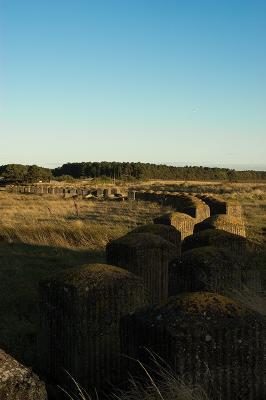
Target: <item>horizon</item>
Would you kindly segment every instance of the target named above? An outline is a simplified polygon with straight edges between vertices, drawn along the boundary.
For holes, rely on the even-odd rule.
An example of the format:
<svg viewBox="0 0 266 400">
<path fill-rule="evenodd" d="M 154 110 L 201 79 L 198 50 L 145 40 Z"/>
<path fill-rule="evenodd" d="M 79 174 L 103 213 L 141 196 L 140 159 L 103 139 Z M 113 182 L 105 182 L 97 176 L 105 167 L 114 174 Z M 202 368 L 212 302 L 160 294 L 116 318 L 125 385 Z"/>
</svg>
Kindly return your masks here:
<svg viewBox="0 0 266 400">
<path fill-rule="evenodd" d="M 80 0 L 76 2 L 67 1 L 1 0 L 0 5 L 0 121 L 1 141 L 0 164 L 16 163 L 46 165 L 61 165 L 66 160 L 131 160 L 141 162 L 214 166 L 235 165 L 239 168 L 266 169 L 265 149 L 266 145 L 266 54 L 264 50 L 266 39 L 266 4 L 263 0 L 247 1 L 226 1 L 215 4 L 209 0 L 200 3 L 195 0 L 186 3 L 170 0 L 166 3 L 161 0 L 125 3 L 121 0 L 103 0 L 97 3 Z"/>
<path fill-rule="evenodd" d="M 231 169 L 237 171 L 255 171 L 259 172 L 266 171 L 266 164 L 253 164 L 249 165 L 245 164 L 207 164 L 203 163 L 198 165 L 192 163 L 192 164 L 185 162 L 177 162 L 173 163 L 165 162 L 157 162 L 159 163 L 150 162 L 150 164 L 163 165 L 178 167 L 205 167 L 223 169 L 223 168 L 227 169 Z M 45 164 L 31 163 L 21 163 L 13 162 L 2 164 L 0 160 L 0 165 L 18 164 L 23 165 L 36 165 L 43 168 L 54 169 L 60 167 L 65 164 L 71 163 L 94 162 L 99 162 L 97 163 L 106 162 L 137 163 L 139 162 L 144 163 L 140 161 L 134 161 L 124 160 L 120 161 L 110 160 L 91 160 L 87 161 L 81 160 L 83 161 L 67 161 L 59 163 L 49 163 Z"/>
</svg>

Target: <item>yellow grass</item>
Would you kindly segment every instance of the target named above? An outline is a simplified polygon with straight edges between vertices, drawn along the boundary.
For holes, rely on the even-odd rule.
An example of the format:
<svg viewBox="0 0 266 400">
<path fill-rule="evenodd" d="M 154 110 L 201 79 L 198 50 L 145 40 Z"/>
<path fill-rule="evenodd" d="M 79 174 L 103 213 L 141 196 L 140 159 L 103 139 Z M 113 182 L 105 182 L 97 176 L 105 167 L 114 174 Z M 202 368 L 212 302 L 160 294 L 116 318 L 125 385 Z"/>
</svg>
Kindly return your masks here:
<svg viewBox="0 0 266 400">
<path fill-rule="evenodd" d="M 138 225 L 152 222 L 153 218 L 162 214 L 168 210 L 157 205 L 139 202 L 119 202 L 79 199 L 75 201 L 51 195 L 40 196 L 34 195 L 12 194 L 0 190 L 0 346 L 20 361 L 36 369 L 41 361 L 38 357 L 38 346 L 36 340 L 38 329 L 38 282 L 49 275 L 73 267 L 92 262 L 105 262 L 104 247 L 109 240 L 121 236 Z M 266 227 L 266 206 L 265 185 L 258 189 L 257 185 L 244 187 L 230 186 L 230 193 L 223 193 L 225 197 L 233 196 L 240 200 L 243 206 L 248 235 L 259 244 L 265 245 L 265 236 L 262 229 Z M 229 192 L 224 186 L 214 185 L 208 187 L 201 185 L 200 190 L 216 193 L 221 191 Z M 195 183 L 192 187 L 187 185 L 185 191 L 195 191 Z M 258 261 L 263 265 L 263 260 Z M 166 191 L 169 186 L 165 185 Z"/>
<path fill-rule="evenodd" d="M 37 340 L 39 313 L 38 306 L 38 282 L 50 275 L 61 271 L 67 268 L 74 268 L 84 264 L 99 262 L 105 262 L 105 245 L 111 239 L 121 236 L 139 224 L 150 223 L 154 217 L 166 210 L 154 204 L 149 207 L 144 203 L 115 202 L 95 201 L 79 199 L 74 202 L 72 198 L 65 200 L 57 196 L 17 195 L 0 191 L 0 340 L 0 346 L 24 364 L 32 366 L 38 373 L 38 366 L 42 362 L 38 358 L 38 347 Z"/>
<path fill-rule="evenodd" d="M 21 242 L 29 244 L 81 249 L 102 249 L 110 239 L 123 235 L 128 231 L 138 225 L 151 222 L 154 217 L 160 215 L 166 209 L 154 204 L 148 206 L 144 203 L 96 201 L 81 199 L 64 199 L 58 196 L 46 196 L 14 194 L 10 193 L 0 192 L 0 211 L 1 215 L 0 224 L 0 239 L 9 243 L 17 242 Z"/>
<path fill-rule="evenodd" d="M 20 241 L 24 243 L 73 248 L 103 248 L 107 241 L 111 238 L 119 236 L 139 224 L 150 222 L 154 216 L 160 215 L 163 210 L 158 205 L 132 202 L 104 202 L 78 199 L 75 203 L 72 199 L 65 200 L 57 196 L 18 195 L 0 192 L 0 239 L 10 242 L 14 241 Z M 138 187 L 157 190 L 176 190 L 180 191 L 213 194 L 219 195 L 226 199 L 236 199 L 242 204 L 248 235 L 251 239 L 265 244 L 266 218 L 266 184 L 206 182 L 164 181 L 148 181 L 139 183 Z M 63 182 L 60 186 L 67 186 Z M 82 180 L 78 185 L 82 185 Z M 126 189 L 126 184 L 122 189 Z"/>
</svg>

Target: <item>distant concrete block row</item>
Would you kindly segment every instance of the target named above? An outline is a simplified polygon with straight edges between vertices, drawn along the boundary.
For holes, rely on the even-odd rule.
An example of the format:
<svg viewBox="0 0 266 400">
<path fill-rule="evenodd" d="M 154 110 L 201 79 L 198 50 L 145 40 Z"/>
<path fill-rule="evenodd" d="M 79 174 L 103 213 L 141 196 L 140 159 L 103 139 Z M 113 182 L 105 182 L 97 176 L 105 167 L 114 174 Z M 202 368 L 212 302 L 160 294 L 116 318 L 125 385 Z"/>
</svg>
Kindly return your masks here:
<svg viewBox="0 0 266 400">
<path fill-rule="evenodd" d="M 196 197 L 186 194 L 175 192 L 164 192 L 140 190 L 141 191 L 130 191 L 128 197 L 129 199 L 134 200 L 140 200 L 144 201 L 155 202 L 161 205 L 169 206 L 178 211 L 189 215 L 193 218 L 198 222 L 202 221 L 210 216 L 210 211 L 208 205 L 204 202 Z"/>
<path fill-rule="evenodd" d="M 187 215 L 193 218 L 194 224 L 199 223 L 216 214 L 223 214 L 240 219 L 242 215 L 241 205 L 239 203 L 231 201 L 226 201 L 209 196 L 203 195 L 192 195 L 184 193 L 155 191 L 149 190 L 138 190 L 140 191 L 129 190 L 127 198 L 130 200 L 137 200 L 155 202 L 161 205 L 172 207 L 176 211 Z M 122 196 L 120 193 L 118 188 L 101 188 L 93 189 L 56 187 L 51 187 L 43 185 L 34 185 L 30 186 L 10 186 L 6 189 L 11 192 L 18 193 L 46 194 L 63 196 L 65 197 L 80 196 L 84 197 L 91 195 L 92 197 L 110 199 L 114 197 Z M 234 233 L 239 234 L 241 229 L 233 231 L 233 228 L 228 228 Z M 187 233 L 191 234 L 188 226 Z M 244 234 L 244 230 L 242 229 L 242 235 Z M 187 220 L 187 226 L 189 223 Z"/>
<path fill-rule="evenodd" d="M 157 219 L 156 223 L 163 223 L 175 226 L 182 234 L 182 239 L 200 230 L 209 229 L 221 229 L 245 237 L 246 235 L 244 223 L 242 219 L 242 207 L 237 201 L 226 201 L 209 196 L 203 195 L 192 195 L 183 193 L 171 192 L 160 192 L 141 190 L 139 191 L 130 191 L 128 197 L 130 200 L 139 200 L 152 202 L 171 207 L 177 212 L 169 213 Z M 185 217 L 185 215 L 189 216 L 192 218 Z"/>
<path fill-rule="evenodd" d="M 35 185 L 33 186 L 11 186 L 7 187 L 7 191 L 14 193 L 23 193 L 40 194 L 44 194 L 59 195 L 68 197 L 75 196 L 79 195 L 84 197 L 90 194 L 96 197 L 101 197 L 108 198 L 119 194 L 119 188 L 110 188 L 104 189 L 100 188 L 96 189 L 72 188 L 60 187 L 57 186 L 51 187 L 43 185 Z"/>
</svg>

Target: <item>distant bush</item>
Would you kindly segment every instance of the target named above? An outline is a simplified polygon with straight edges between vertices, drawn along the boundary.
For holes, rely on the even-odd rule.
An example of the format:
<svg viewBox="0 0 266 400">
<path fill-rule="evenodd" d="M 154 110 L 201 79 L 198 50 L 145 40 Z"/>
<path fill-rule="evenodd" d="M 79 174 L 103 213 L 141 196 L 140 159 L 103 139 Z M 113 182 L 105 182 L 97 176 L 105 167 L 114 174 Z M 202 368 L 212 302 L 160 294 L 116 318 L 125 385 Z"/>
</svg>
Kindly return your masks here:
<svg viewBox="0 0 266 400">
<path fill-rule="evenodd" d="M 71 177 L 73 176 L 67 175 L 61 175 L 63 176 L 54 177 L 53 179 L 57 180 L 55 181 L 63 182 L 63 181 L 67 182 L 71 182 L 75 181 L 75 178 Z"/>
<path fill-rule="evenodd" d="M 27 166 L 29 165 L 13 164 L 8 164 L 6 165 L 0 166 L 0 175 L 7 181 L 11 183 L 29 182 L 29 183 L 33 182 L 44 181 L 50 181 L 52 177 L 52 172 L 50 169 L 37 166 L 38 165 L 33 165 Z"/>
<path fill-rule="evenodd" d="M 113 183 L 114 180 L 111 178 L 107 176 L 102 176 L 98 177 L 94 178 L 93 177 L 92 182 L 96 184 L 107 183 Z"/>
</svg>

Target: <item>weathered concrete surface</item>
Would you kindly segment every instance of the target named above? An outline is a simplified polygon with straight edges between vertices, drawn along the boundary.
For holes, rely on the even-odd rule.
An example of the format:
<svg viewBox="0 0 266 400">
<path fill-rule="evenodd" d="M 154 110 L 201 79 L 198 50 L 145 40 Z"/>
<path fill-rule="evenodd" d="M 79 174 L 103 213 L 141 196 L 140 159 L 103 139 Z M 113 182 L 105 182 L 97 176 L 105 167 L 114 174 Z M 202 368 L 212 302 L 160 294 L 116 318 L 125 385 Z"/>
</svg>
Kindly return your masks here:
<svg viewBox="0 0 266 400">
<path fill-rule="evenodd" d="M 0 349 L 0 400 L 47 400 L 47 396 L 45 386 L 43 382 L 28 368 L 22 365 L 12 357 Z"/>
<path fill-rule="evenodd" d="M 39 340 L 42 357 L 42 367 L 52 379 L 70 392 L 72 388 L 72 383 L 65 371 L 68 371 L 85 390 L 103 389 L 106 385 L 119 383 L 124 373 L 123 362 L 120 351 L 119 326 L 121 317 L 127 315 L 148 304 L 146 299 L 144 283 L 141 278 L 121 268 L 103 264 L 89 264 L 76 268 L 72 268 L 40 282 L 40 295 L 41 327 Z"/>
<path fill-rule="evenodd" d="M 175 373 L 183 381 L 193 385 L 199 384 L 207 393 L 210 400 L 266 400 L 266 353 L 265 320 L 261 315 L 248 309 L 234 301 L 217 293 L 195 292 L 171 297 L 161 305 L 155 305 L 138 311 L 122 318 L 120 330 L 123 354 L 127 355 L 128 370 L 133 377 L 144 372 L 134 360 L 139 360 L 146 367 L 154 369 L 154 359 L 150 354 L 155 355 L 166 361 Z"/>
</svg>

